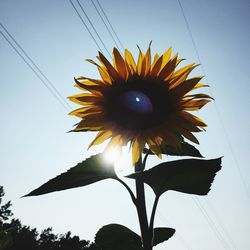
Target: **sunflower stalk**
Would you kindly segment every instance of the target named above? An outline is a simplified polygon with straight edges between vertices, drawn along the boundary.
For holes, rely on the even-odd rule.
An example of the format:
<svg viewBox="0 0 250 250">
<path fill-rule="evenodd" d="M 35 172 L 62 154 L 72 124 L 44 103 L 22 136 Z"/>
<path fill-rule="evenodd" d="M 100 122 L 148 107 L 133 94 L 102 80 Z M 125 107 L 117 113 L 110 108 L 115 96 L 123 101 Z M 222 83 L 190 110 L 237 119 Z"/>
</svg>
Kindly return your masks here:
<svg viewBox="0 0 250 250">
<path fill-rule="evenodd" d="M 144 250 L 152 250 L 152 239 L 153 235 L 152 230 L 150 230 L 148 222 L 146 207 L 145 194 L 144 184 L 140 179 L 136 179 L 136 198 L 137 200 L 136 205 L 140 226 L 142 242 Z M 142 162 L 142 158 L 141 156 L 139 160 L 136 164 L 135 167 L 135 171 L 138 172 L 143 172 L 144 168 L 145 168 L 146 158 L 144 158 L 143 164 Z"/>
<path fill-rule="evenodd" d="M 154 230 L 154 222 L 156 210 L 158 204 L 159 198 L 159 196 L 156 196 L 155 199 L 153 206 L 150 220 L 150 224 L 149 229 L 152 236 L 153 236 Z"/>
<path fill-rule="evenodd" d="M 126 183 L 118 177 L 115 171 L 114 164 L 104 161 L 102 154 L 93 155 L 29 193 L 27 196 L 38 195 L 88 185 L 106 179 L 118 180 L 128 191 L 137 211 L 141 232 L 140 236 L 126 227 L 118 224 L 111 224 L 103 226 L 96 234 L 95 242 L 102 250 L 112 250 L 116 249 L 127 250 L 152 250 L 154 246 L 167 240 L 174 235 L 176 229 L 164 227 L 154 227 L 154 220 L 159 199 L 162 194 L 170 190 L 191 194 L 202 195 L 207 195 L 216 173 L 221 169 L 221 159 L 204 160 L 192 159 L 164 162 L 145 171 L 148 155 L 157 155 L 160 159 L 162 154 L 180 156 L 187 156 L 202 157 L 199 151 L 193 146 L 184 141 L 184 137 L 194 143 L 199 143 L 193 133 L 202 131 L 207 125 L 203 120 L 188 112 L 199 110 L 213 98 L 205 94 L 190 94 L 191 91 L 208 85 L 200 83 L 201 76 L 189 78 L 189 74 L 198 65 L 192 64 L 176 69 L 183 59 L 178 59 L 178 54 L 171 56 L 172 52 L 171 47 L 161 55 L 156 53 L 152 61 L 150 44 L 146 54 L 140 50 L 137 63 L 130 51 L 125 48 L 124 57 L 115 47 L 113 51 L 113 64 L 100 52 L 98 58 L 99 64 L 91 60 L 86 60 L 98 67 L 101 79 L 94 79 L 83 76 L 75 78 L 76 87 L 83 92 L 69 97 L 69 99 L 81 107 L 69 113 L 81 119 L 71 131 L 78 132 L 94 131 L 98 132 L 94 140 L 90 143 L 89 147 L 100 144 L 109 139 L 105 152 L 113 148 L 120 152 L 123 146 L 131 143 L 132 155 L 132 163 L 136 172 L 125 177 L 135 179 L 136 192 L 134 193 Z M 156 195 L 152 210 L 151 217 L 147 217 L 147 213 L 144 184 L 149 185 Z"/>
</svg>

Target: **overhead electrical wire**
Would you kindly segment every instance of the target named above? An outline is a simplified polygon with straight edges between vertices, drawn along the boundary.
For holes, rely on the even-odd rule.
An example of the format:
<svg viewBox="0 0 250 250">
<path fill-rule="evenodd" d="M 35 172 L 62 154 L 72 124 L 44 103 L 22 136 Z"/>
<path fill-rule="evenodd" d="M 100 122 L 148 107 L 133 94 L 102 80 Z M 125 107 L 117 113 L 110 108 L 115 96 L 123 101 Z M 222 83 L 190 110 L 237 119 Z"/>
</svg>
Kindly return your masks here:
<svg viewBox="0 0 250 250">
<path fill-rule="evenodd" d="M 210 227 L 219 241 L 221 242 L 221 245 L 226 249 L 231 249 L 229 248 L 228 248 L 228 244 L 221 233 L 218 229 L 216 225 L 209 215 L 204 207 L 201 203 L 198 198 L 196 198 L 192 197 L 196 205 L 202 213 L 205 218 L 210 226 Z"/>
<path fill-rule="evenodd" d="M 227 241 L 226 241 L 217 228 L 215 224 L 208 214 L 205 208 L 198 202 L 200 201 L 195 201 L 196 204 L 198 208 L 199 208 L 203 215 L 206 219 L 211 228 L 214 232 L 216 236 L 221 243 L 225 249 L 228 249 Z M 98 0 L 96 0 L 100 8 L 109 24 L 113 32 L 117 38 L 123 48 L 124 48 L 117 34 L 114 30 L 112 25 L 104 11 Z M 88 17 L 82 7 L 78 0 L 77 1 L 78 3 L 83 12 L 89 21 Z M 181 238 L 182 243 L 186 245 L 187 247 L 187 244 L 185 244 L 185 241 L 181 235 L 179 235 L 180 240 Z M 100 13 L 97 9 L 96 5 L 94 4 L 93 0 L 91 0 L 94 6 L 100 17 Z M 92 25 L 94 25 L 90 22 L 93 29 L 94 29 L 97 34 L 98 34 L 95 28 Z M 196 45 L 194 46 L 195 48 L 197 54 L 198 52 L 198 50 Z M 193 36 L 191 37 L 192 41 L 194 42 Z M 198 58 L 200 62 L 200 59 L 199 55 L 198 53 Z M 189 30 L 191 33 L 191 30 L 189 26 Z M 103 17 L 102 19 L 101 17 L 102 21 L 104 21 Z M 105 25 L 107 29 L 107 24 L 105 24 Z M 233 240 L 229 241 L 232 242 L 232 241 Z M 190 249 L 189 246 L 188 248 Z M 108 28 L 107 30 L 109 30 Z M 106 47 L 105 45 L 104 47 Z M 187 19 L 186 20 L 187 22 Z M 116 44 L 117 46 L 117 43 Z"/>
<path fill-rule="evenodd" d="M 121 50 L 118 45 L 113 35 L 105 21 L 97 7 L 95 3 L 94 4 L 94 0 L 91 0 L 92 3 L 96 11 L 101 19 L 107 30 L 114 43 L 118 50 Z"/>
<path fill-rule="evenodd" d="M 97 36 L 104 48 L 111 58 L 112 58 L 112 57 L 107 47 L 100 36 L 93 24 L 89 17 L 85 11 L 82 5 L 79 0 L 76 0 L 81 9 L 83 14 L 84 14 L 91 26 Z"/>
<path fill-rule="evenodd" d="M 15 51 L 21 58 L 25 63 L 34 73 L 41 81 L 48 90 L 67 111 L 69 110 L 69 104 L 64 101 L 62 101 L 62 99 L 64 100 L 60 93 L 49 80 L 46 76 L 34 62 L 20 45 L 2 24 L 0 24 L 1 26 L 18 47 L 28 59 L 28 60 L 23 56 L 1 30 L 0 32 L 1 34 L 4 38 Z M 78 11 L 71 0 L 69 0 L 72 6 L 91 36 L 100 51 L 102 52 L 102 51 L 96 40 L 86 24 Z M 196 51 L 199 62 L 201 61 L 200 58 L 197 47 L 194 41 L 191 30 L 189 26 L 182 7 L 180 1 L 178 0 L 179 3 L 183 13 L 185 21 L 187 25 L 189 32 L 191 35 L 191 39 L 194 46 L 195 51 Z M 117 34 L 114 30 L 112 25 L 104 11 L 98 0 L 97 1 L 97 2 L 101 10 L 109 24 L 111 28 L 117 39 L 123 48 L 124 48 Z M 205 217 L 209 218 L 209 216 L 206 211 L 199 202 L 200 201 L 196 201 L 197 205 L 203 213 Z M 78 3 L 84 14 L 85 13 L 86 14 L 78 0 L 77 1 Z M 98 33 L 94 27 L 92 23 L 91 26 L 95 31 L 98 35 Z M 227 245 L 226 244 L 223 239 L 222 242 L 223 246 Z M 179 238 L 183 240 L 182 241 L 184 244 L 183 236 L 182 238 L 179 234 Z M 38 72 L 44 77 L 46 81 L 38 74 Z M 185 243 L 189 250 L 191 248 Z M 91 0 L 96 9 L 97 9 L 92 0 Z M 235 246 L 232 240 L 231 244 Z M 87 18 L 90 23 L 91 23 L 90 19 L 88 18 Z M 210 224 L 214 224 L 214 222 L 210 222 Z M 210 217 L 208 220 L 212 221 Z M 107 51 L 105 44 L 104 47 Z M 204 73 L 205 77 L 207 75 Z M 106 28 L 108 27 L 105 24 Z M 217 233 L 220 235 L 220 232 Z M 29 59 L 30 63 L 28 61 Z M 99 39 L 102 41 L 100 38 Z M 47 81 L 48 83 L 45 82 Z M 230 235 L 229 238 L 230 240 Z"/>
<path fill-rule="evenodd" d="M 32 68 L 32 71 L 34 72 L 36 69 L 40 74 L 39 78 L 48 90 L 53 92 L 53 96 L 58 96 L 55 98 L 60 99 L 60 103 L 68 110 L 72 107 L 67 103 L 65 99 L 58 90 L 43 72 L 34 61 L 22 47 L 17 41 L 10 33 L 5 26 L 1 23 L 0 24 L 0 25 L 2 28 L 11 39 L 14 43 L 20 50 L 23 54 L 24 55 L 23 57 L 18 51 L 13 45 L 9 39 L 1 32 L 2 35 L 9 44 L 16 52 L 28 66 L 30 68 Z M 41 80 L 41 76 L 44 78 L 47 83 L 44 83 L 44 80 Z M 24 56 L 27 58 L 28 59 L 30 63 L 24 58 Z M 34 74 L 38 75 L 37 72 Z M 35 67 L 33 68 L 32 67 L 32 66 Z"/>
<path fill-rule="evenodd" d="M 181 232 L 176 231 L 175 233 L 180 242 L 186 249 L 190 250 L 194 249 L 190 247 L 190 246 L 185 239 L 180 233 Z M 160 209 L 158 209 L 158 213 L 161 220 L 164 221 L 165 224 L 171 225 L 172 223 L 167 219 L 166 218 L 164 214 L 162 213 Z"/>
<path fill-rule="evenodd" d="M 121 42 L 117 34 L 117 33 L 111 23 L 111 22 L 108 17 L 101 5 L 99 1 L 100 0 L 96 0 L 97 3 L 100 9 L 108 23 L 110 27 L 118 41 L 121 46 L 121 47 L 124 51 L 125 48 Z"/>
<path fill-rule="evenodd" d="M 69 0 L 70 3 L 73 8 L 80 19 L 82 23 L 87 30 L 89 34 L 93 40 L 96 46 L 98 47 L 99 51 L 103 53 L 102 49 L 101 48 L 95 38 L 85 22 L 77 9 L 72 1 L 73 0 Z"/>
<path fill-rule="evenodd" d="M 69 1 L 83 23 L 86 28 L 93 39 L 95 43 L 100 50 L 101 52 L 101 50 L 94 37 L 91 32 L 88 28 L 86 24 L 79 13 L 71 0 L 69 0 Z M 106 20 L 108 20 L 108 22 L 110 26 L 111 28 L 112 26 L 112 30 L 117 38 L 122 47 L 124 48 L 117 34 L 114 30 L 113 27 L 104 11 L 100 4 L 98 0 L 97 0 L 98 4 L 105 16 Z M 182 237 L 180 233 L 177 233 L 177 236 L 182 244 L 183 244 L 183 246 L 190 250 L 192 250 L 192 249 L 187 243 L 183 237 Z M 163 214 L 161 214 L 162 216 L 163 218 Z M 78 0 L 77 1 L 78 3 Z"/>
<path fill-rule="evenodd" d="M 215 224 L 206 211 L 206 209 L 198 202 L 200 201 L 195 201 L 196 204 L 202 213 L 203 215 L 207 220 L 211 228 L 214 232 L 216 236 L 221 243 L 225 249 L 228 249 L 228 246 L 226 240 L 224 240 L 224 238 L 218 230 Z M 189 249 L 191 249 L 190 248 L 184 239 L 179 233 L 178 236 L 181 241 L 183 245 Z M 98 0 L 96 0 L 100 8 L 103 12 L 104 16 L 105 14 L 106 19 L 111 27 L 112 27 L 112 25 L 109 20 L 107 16 L 103 10 L 103 9 L 100 4 Z M 112 29 L 114 33 L 115 33 L 118 40 L 120 43 L 120 41 L 119 37 L 118 37 L 116 32 Z M 97 10 L 96 6 L 93 1 L 94 0 L 91 0 L 96 10 Z M 161 215 L 161 217 L 164 217 L 162 213 L 159 211 Z M 104 20 L 101 17 L 102 21 Z M 97 11 L 99 15 L 100 15 L 98 11 Z M 105 25 L 106 27 L 108 26 L 106 25 Z"/>
<path fill-rule="evenodd" d="M 212 204 L 209 198 L 207 196 L 205 200 L 208 205 L 210 209 L 214 215 L 216 219 L 223 231 L 226 236 L 227 236 L 228 240 L 230 243 L 233 249 L 238 249 L 238 248 L 232 238 L 228 232 L 226 228 L 222 222 L 218 214 Z"/>
<path fill-rule="evenodd" d="M 180 8 L 191 40 L 197 57 L 203 73 L 208 83 L 208 78 L 200 58 L 200 55 L 191 30 L 189 23 L 185 14 L 184 9 L 182 5 L 180 0 L 177 0 Z M 214 102 L 215 107 L 217 115 L 218 116 L 220 121 L 226 138 L 231 152 L 235 161 L 237 169 L 238 169 L 242 184 L 248 196 L 249 196 L 249 193 L 245 182 L 240 169 L 232 147 L 230 142 L 223 122 L 218 108 L 216 104 L 216 102 Z M 216 219 L 217 222 L 220 226 L 224 234 L 234 249 L 237 249 L 234 242 L 232 238 L 227 231 L 219 218 L 219 217 L 215 210 L 212 206 L 211 202 L 207 202 L 207 206 L 209 207 L 213 214 Z M 211 224 L 212 219 L 209 216 L 206 212 L 205 208 L 197 201 L 196 200 L 196 205 L 200 208 L 201 212 L 203 210 L 208 215 L 205 215 L 209 224 Z M 213 96 L 213 94 L 210 86 L 209 90 L 211 95 Z"/>
<path fill-rule="evenodd" d="M 226 129 L 218 107 L 216 101 L 212 102 L 214 103 L 215 109 L 220 122 L 230 151 L 235 164 L 236 168 L 238 171 L 239 175 L 242 185 L 243 189 L 244 189 L 247 196 L 250 200 L 250 193 L 249 191 L 242 172 L 235 154 L 232 146 Z M 193 36 L 190 26 L 188 21 L 183 7 L 180 0 L 177 0 L 179 4 L 180 9 L 184 19 L 188 32 L 194 48 L 196 55 L 198 59 L 199 64 L 201 65 L 201 69 L 208 83 L 208 78 L 206 72 L 202 63 L 201 60 L 199 52 Z M 210 85 L 210 87 L 209 90 L 212 96 L 213 96 L 212 90 Z"/>
<path fill-rule="evenodd" d="M 49 86 L 46 82 L 32 66 L 28 61 L 18 50 L 13 44 L 9 38 L 0 30 L 0 33 L 3 37 L 14 50 L 24 62 L 33 72 L 39 79 L 42 83 L 48 90 L 52 95 L 63 107 L 66 111 L 69 111 L 69 107 L 65 104 L 65 102 L 61 100 L 61 98 L 55 93 L 55 89 L 53 92 L 54 87 L 53 89 L 50 85 Z"/>
<path fill-rule="evenodd" d="M 89 17 L 85 11 L 82 5 L 79 0 L 76 0 L 83 14 L 84 14 L 88 21 L 94 31 L 96 35 L 100 41 L 105 50 L 110 57 L 112 58 L 112 56 L 109 51 L 102 39 L 97 31 Z"/>
</svg>

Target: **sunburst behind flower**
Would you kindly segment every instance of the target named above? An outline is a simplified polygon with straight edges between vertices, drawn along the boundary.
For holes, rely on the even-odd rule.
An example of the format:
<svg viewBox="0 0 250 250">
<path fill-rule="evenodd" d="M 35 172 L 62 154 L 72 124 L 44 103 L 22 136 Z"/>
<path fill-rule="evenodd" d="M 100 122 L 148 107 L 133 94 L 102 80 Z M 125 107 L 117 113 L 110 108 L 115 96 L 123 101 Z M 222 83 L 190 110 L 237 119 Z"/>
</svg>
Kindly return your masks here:
<svg viewBox="0 0 250 250">
<path fill-rule="evenodd" d="M 146 144 L 156 155 L 161 156 L 161 145 L 166 144 L 178 148 L 180 147 L 181 137 L 183 136 L 193 142 L 198 144 L 198 141 L 192 133 L 202 131 L 206 125 L 204 121 L 189 112 L 201 109 L 206 104 L 213 98 L 205 94 L 190 94 L 189 92 L 198 88 L 208 86 L 200 83 L 201 76 L 188 78 L 189 74 L 198 65 L 194 64 L 190 64 L 178 69 L 176 68 L 183 59 L 178 59 L 178 54 L 171 56 L 172 52 L 171 48 L 161 55 L 156 54 L 151 61 L 151 51 L 149 47 L 145 54 L 139 49 L 139 55 L 136 63 L 130 51 L 125 48 L 124 58 L 115 47 L 113 53 L 113 65 L 108 61 L 103 54 L 99 52 L 98 60 L 100 64 L 88 59 L 87 61 L 97 66 L 101 79 L 93 79 L 83 76 L 75 78 L 76 86 L 84 92 L 70 97 L 70 100 L 82 106 L 82 107 L 69 113 L 82 119 L 72 131 L 78 132 L 83 131 L 99 131 L 94 140 L 90 143 L 89 147 L 99 144 L 109 139 L 108 147 L 114 147 L 119 148 L 130 143 L 132 148 L 132 160 L 134 165 L 138 160 Z"/>
</svg>

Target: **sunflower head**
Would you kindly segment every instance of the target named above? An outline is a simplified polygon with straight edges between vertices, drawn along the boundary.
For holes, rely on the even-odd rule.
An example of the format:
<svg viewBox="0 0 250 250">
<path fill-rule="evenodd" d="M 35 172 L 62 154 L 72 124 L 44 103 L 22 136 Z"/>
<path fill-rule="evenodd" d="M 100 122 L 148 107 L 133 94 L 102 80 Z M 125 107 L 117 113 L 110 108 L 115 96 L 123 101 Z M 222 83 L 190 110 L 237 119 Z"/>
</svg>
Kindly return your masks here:
<svg viewBox="0 0 250 250">
<path fill-rule="evenodd" d="M 73 102 L 82 106 L 78 109 L 74 110 L 69 114 L 79 117 L 81 120 L 72 131 L 78 132 L 83 131 L 97 131 L 98 133 L 94 140 L 90 143 L 89 147 L 99 144 L 110 138 L 107 147 L 114 147 L 119 148 L 130 143 L 132 150 L 132 160 L 134 165 L 138 160 L 146 144 L 156 155 L 161 156 L 161 145 L 166 144 L 178 149 L 183 137 L 184 137 L 195 143 L 199 142 L 192 133 L 202 131 L 206 125 L 204 121 L 189 112 L 201 109 L 206 104 L 213 98 L 205 94 L 190 94 L 190 91 L 201 87 L 208 86 L 200 83 L 202 76 L 188 78 L 189 74 L 197 65 L 195 64 L 190 64 L 180 68 L 177 67 L 183 59 L 178 59 L 178 54 L 172 55 L 172 49 L 170 48 L 161 55 L 155 54 L 152 60 L 150 46 L 145 54 L 139 49 L 139 54 L 137 63 L 129 50 L 125 49 L 123 57 L 115 47 L 113 51 L 113 63 L 109 62 L 103 54 L 99 52 L 98 58 L 99 64 L 89 59 L 87 61 L 97 66 L 101 79 L 94 79 L 82 76 L 75 78 L 76 86 L 83 92 L 68 98 Z"/>
</svg>

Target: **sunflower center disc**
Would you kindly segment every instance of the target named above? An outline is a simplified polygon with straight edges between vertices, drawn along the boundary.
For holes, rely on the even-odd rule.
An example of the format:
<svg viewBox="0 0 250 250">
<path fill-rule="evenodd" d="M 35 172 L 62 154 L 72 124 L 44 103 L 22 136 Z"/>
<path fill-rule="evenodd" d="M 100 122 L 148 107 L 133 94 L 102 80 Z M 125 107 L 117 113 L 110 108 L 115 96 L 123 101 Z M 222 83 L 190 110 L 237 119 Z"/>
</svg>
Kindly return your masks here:
<svg viewBox="0 0 250 250">
<path fill-rule="evenodd" d="M 149 97 L 143 93 L 139 91 L 130 91 L 123 93 L 119 98 L 119 99 L 122 105 L 130 110 L 135 112 L 138 113 L 151 113 L 153 110 L 153 106 L 151 101 Z"/>
</svg>

